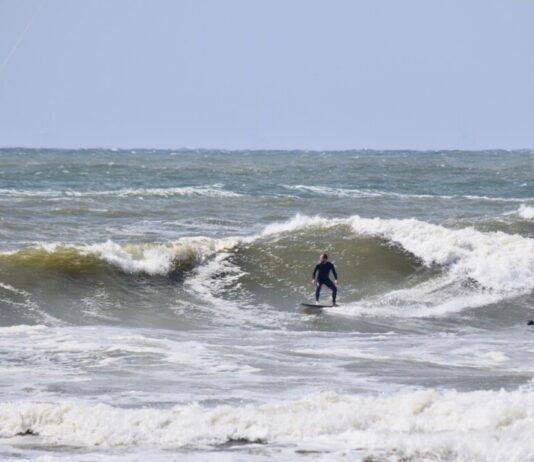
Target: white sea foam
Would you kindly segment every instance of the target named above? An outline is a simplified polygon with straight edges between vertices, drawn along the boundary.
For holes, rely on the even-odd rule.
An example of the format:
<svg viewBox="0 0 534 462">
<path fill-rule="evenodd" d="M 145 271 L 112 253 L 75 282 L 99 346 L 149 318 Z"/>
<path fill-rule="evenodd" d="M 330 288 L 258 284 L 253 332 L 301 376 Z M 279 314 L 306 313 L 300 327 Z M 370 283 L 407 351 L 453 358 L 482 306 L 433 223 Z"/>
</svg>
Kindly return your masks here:
<svg viewBox="0 0 534 462">
<path fill-rule="evenodd" d="M 473 228 L 453 229 L 413 219 L 371 219 L 354 216 L 347 219 L 331 219 L 298 215 L 287 222 L 271 224 L 264 229 L 263 236 L 269 236 L 275 234 L 300 231 L 316 227 L 325 228 L 347 224 L 357 234 L 383 238 L 418 257 L 428 266 L 439 265 L 445 269 L 444 276 L 416 286 L 381 295 L 375 299 L 368 299 L 347 305 L 333 311 L 347 314 L 353 312 L 358 315 L 365 313 L 380 314 L 390 314 L 393 308 L 397 316 L 412 316 L 444 315 L 470 307 L 483 306 L 506 297 L 530 292 L 534 287 L 534 281 L 531 276 L 534 272 L 534 240 L 525 237 L 498 232 L 481 232 Z M 465 282 L 475 282 L 475 287 L 464 287 Z M 407 306 L 411 307 L 407 312 L 399 309 Z"/>
<path fill-rule="evenodd" d="M 338 313 L 359 315 L 364 314 L 389 315 L 413 317 L 440 316 L 470 308 L 480 307 L 506 298 L 528 293 L 534 289 L 534 239 L 498 232 L 483 232 L 470 227 L 459 229 L 452 229 L 414 219 L 390 219 L 353 217 L 331 219 L 297 215 L 293 219 L 280 223 L 273 223 L 265 228 L 262 235 L 266 237 L 284 233 L 301 232 L 309 229 L 345 226 L 355 234 L 382 238 L 419 258 L 426 266 L 440 266 L 443 274 L 424 283 L 353 303 L 345 303 L 343 307 L 330 310 Z"/>
<path fill-rule="evenodd" d="M 194 244 L 189 241 L 180 241 L 176 243 L 168 245 L 138 245 L 122 246 L 112 241 L 101 244 L 95 244 L 82 247 L 78 250 L 87 254 L 92 254 L 118 267 L 123 271 L 129 273 L 136 273 L 143 272 L 152 275 L 158 274 L 163 275 L 169 273 L 173 268 L 176 262 L 182 260 L 194 259 L 200 261 L 205 257 L 206 253 L 212 251 L 212 241 L 198 241 Z"/>
<path fill-rule="evenodd" d="M 353 217 L 331 219 L 318 216 L 297 215 L 286 222 L 273 223 L 265 227 L 259 235 L 220 239 L 213 239 L 205 237 L 183 238 L 170 243 L 154 244 L 121 244 L 111 241 L 89 245 L 39 244 L 41 248 L 54 253 L 59 247 L 73 248 L 85 255 L 94 255 L 129 273 L 144 272 L 148 274 L 167 274 L 178 261 L 191 260 L 201 263 L 214 254 L 234 250 L 244 243 L 250 244 L 259 239 L 269 238 L 276 235 L 316 228 L 327 228 L 344 225 L 357 234 L 382 238 L 401 247 L 422 260 L 427 266 L 438 265 L 444 267 L 449 275 L 460 281 L 470 280 L 475 281 L 484 288 L 502 292 L 527 292 L 534 288 L 534 280 L 530 277 L 534 272 L 534 240 L 526 237 L 499 232 L 483 232 L 470 227 L 459 229 L 452 229 L 414 219 L 390 219 Z"/>
<path fill-rule="evenodd" d="M 51 324 L 61 324 L 60 320 L 43 310 L 35 300 L 33 296 L 30 292 L 13 287 L 12 285 L 0 282 L 0 300 L 4 305 L 5 307 L 10 306 L 16 309 L 18 311 L 23 309 L 25 313 L 29 314 L 32 319 L 38 322 L 43 322 Z M 1 292 L 7 292 L 5 295 Z"/>
<path fill-rule="evenodd" d="M 525 205 L 526 204 L 522 204 L 516 212 L 518 216 L 526 220 L 530 220 L 534 219 L 534 207 Z"/>
<path fill-rule="evenodd" d="M 388 194 L 381 191 L 365 190 L 359 189 L 337 188 L 322 186 L 293 185 L 292 185 L 283 185 L 285 188 L 298 191 L 314 193 L 314 194 L 341 197 L 378 197 L 386 195 Z"/>
<path fill-rule="evenodd" d="M 106 402 L 121 406 L 131 406 L 140 403 L 163 402 L 186 402 L 217 397 L 222 385 L 232 388 L 223 393 L 227 399 L 239 399 L 249 395 L 247 391 L 238 389 L 245 383 L 256 383 L 259 369 L 246 353 L 205 333 L 177 332 L 160 329 L 134 329 L 101 326 L 95 327 L 67 327 L 21 326 L 0 328 L 0 338 L 4 347 L 2 351 L 3 361 L 0 365 L 0 387 L 3 391 L 3 401 L 14 399 L 52 400 L 75 396 L 81 393 L 93 402 Z M 92 387 L 91 379 L 96 375 L 100 384 L 97 390 Z"/>
<path fill-rule="evenodd" d="M 534 458 L 532 435 L 534 431 L 534 394 L 531 390 L 458 392 L 426 390 L 379 396 L 346 395 L 331 392 L 310 395 L 299 400 L 237 406 L 204 407 L 196 404 L 180 405 L 168 410 L 154 409 L 121 409 L 102 404 L 90 405 L 75 402 L 53 403 L 13 402 L 0 404 L 0 436 L 8 438 L 27 432 L 37 433 L 47 444 L 83 447 L 115 447 L 132 446 L 169 448 L 214 446 L 234 440 L 242 440 L 317 449 L 362 450 L 374 457 L 405 457 L 411 460 L 512 461 L 522 462 Z"/>
<path fill-rule="evenodd" d="M 446 268 L 448 274 L 461 281 L 470 280 L 475 281 L 485 288 L 497 291 L 527 293 L 534 288 L 534 280 L 531 276 L 534 272 L 534 239 L 500 232 L 483 232 L 470 227 L 459 229 L 452 229 L 415 219 L 391 219 L 352 217 L 345 219 L 329 219 L 317 216 L 311 217 L 297 214 L 293 219 L 280 223 L 271 224 L 263 230 L 262 236 L 306 230 L 316 227 L 325 228 L 347 224 L 356 234 L 382 238 L 392 243 L 399 245 L 406 251 L 421 259 L 428 266 L 438 265 Z"/>
<path fill-rule="evenodd" d="M 15 354 L 20 351 L 20 346 L 31 338 L 34 367 L 44 367 L 47 361 L 42 352 L 55 355 L 57 365 L 63 360 L 67 369 L 73 363 L 79 363 L 78 372 L 82 375 L 91 358 L 90 366 L 117 363 L 117 369 L 137 360 L 141 361 L 145 358 L 150 358 L 151 365 L 158 364 L 168 367 L 191 368 L 197 375 L 201 369 L 205 374 L 246 373 L 255 370 L 246 364 L 239 364 L 227 357 L 222 357 L 217 350 L 212 351 L 209 343 L 178 338 L 160 338 L 152 332 L 147 333 L 143 332 L 127 333 L 117 329 L 105 327 L 76 329 L 47 327 L 42 325 L 32 326 L 20 325 L 22 326 L 0 327 L 0 337 L 14 345 L 7 346 L 5 353 Z M 18 364 L 14 361 L 10 371 L 12 374 Z M 67 352 L 70 356 L 59 358 Z M 30 361 L 30 356 L 26 355 L 26 362 Z M 96 336 L 96 332 L 106 335 Z"/>
<path fill-rule="evenodd" d="M 218 324 L 233 325 L 240 324 L 244 322 L 253 325 L 260 324 L 264 326 L 278 327 L 287 314 L 262 305 L 251 303 L 249 299 L 250 295 L 241 285 L 240 279 L 247 274 L 241 268 L 230 260 L 231 253 L 222 251 L 218 253 L 204 264 L 196 267 L 192 274 L 184 283 L 185 290 L 199 300 L 196 309 L 209 315 L 210 319 L 216 319 Z M 236 302 L 236 293 L 239 297 Z"/>
<path fill-rule="evenodd" d="M 50 253 L 58 252 L 64 249 L 73 250 L 84 256 L 92 255 L 117 267 L 127 273 L 145 273 L 151 275 L 164 275 L 173 270 L 175 266 L 181 262 L 192 262 L 199 265 L 212 255 L 218 252 L 230 249 L 238 245 L 238 241 L 234 239 L 214 239 L 202 237 L 194 238 L 182 238 L 173 242 L 156 244 L 120 244 L 110 240 L 103 243 L 88 244 L 82 245 L 59 243 L 41 243 L 36 245 L 35 249 L 42 249 Z M 17 251 L 3 252 L 4 255 L 14 255 Z"/>
<path fill-rule="evenodd" d="M 484 288 L 502 292 L 529 293 L 534 287 L 532 276 L 534 272 L 534 240 L 518 235 L 512 235 L 501 232 L 482 232 L 472 228 L 452 229 L 413 219 L 371 219 L 352 217 L 349 221 L 353 230 L 360 234 L 378 236 L 400 245 L 407 251 L 418 257 L 427 265 L 442 265 L 448 269 L 448 274 L 459 280 L 474 280 Z"/>
<path fill-rule="evenodd" d="M 5 327 L 0 327 L 0 335 L 11 334 L 16 334 L 27 333 L 38 332 L 49 329 L 44 325 L 27 325 L 21 324 L 17 325 Z"/>
<path fill-rule="evenodd" d="M 12 286 L 8 284 L 2 283 L 0 281 L 0 288 L 18 295 L 27 295 L 27 292 L 19 290 Z"/>
<path fill-rule="evenodd" d="M 309 185 L 281 185 L 287 189 L 310 193 L 323 196 L 355 198 L 386 197 L 412 199 L 438 199 L 448 200 L 453 199 L 474 201 L 495 202 L 508 202 L 515 203 L 529 201 L 534 201 L 533 197 L 524 198 L 510 197 L 496 197 L 473 195 L 455 195 L 421 194 L 398 193 L 386 191 L 367 189 L 345 188 L 337 188 L 325 186 Z"/>
<path fill-rule="evenodd" d="M 459 370 L 467 368 L 471 371 L 478 369 L 492 377 L 509 374 L 523 374 L 527 376 L 534 372 L 533 366 L 527 359 L 531 355 L 532 345 L 530 333 L 520 328 L 497 332 L 474 331 L 460 333 L 435 333 L 431 337 L 418 334 L 398 334 L 371 338 L 367 335 L 355 335 L 348 337 L 318 336 L 312 340 L 306 339 L 305 343 L 296 341 L 292 351 L 307 358 L 321 358 L 326 362 L 335 364 L 341 361 L 349 361 L 357 363 L 361 360 L 373 360 L 373 370 L 389 369 L 391 365 L 403 362 L 409 375 L 418 373 L 422 376 L 429 373 L 429 369 L 441 368 L 445 371 Z"/>
<path fill-rule="evenodd" d="M 369 359 L 377 361 L 392 362 L 405 361 L 414 364 L 421 363 L 447 367 L 465 367 L 485 369 L 507 363 L 510 359 L 506 354 L 500 351 L 488 351 L 478 352 L 476 346 L 471 345 L 463 351 L 459 351 L 451 346 L 447 356 L 440 352 L 442 354 L 436 354 L 430 351 L 424 351 L 432 349 L 425 345 L 418 345 L 418 349 L 412 348 L 407 348 L 407 346 L 397 345 L 397 350 L 388 352 L 389 354 L 383 351 L 377 351 L 376 347 L 366 348 L 345 347 L 323 348 L 305 348 L 296 350 L 296 353 L 317 356 L 322 356 L 346 359 Z"/>
<path fill-rule="evenodd" d="M 308 228 L 319 227 L 323 228 L 335 226 L 343 223 L 347 223 L 347 221 L 343 219 L 328 219 L 318 216 L 311 217 L 298 214 L 295 217 L 285 222 L 279 222 L 268 225 L 262 231 L 261 236 L 265 237 L 288 232 L 300 231 Z"/>
<path fill-rule="evenodd" d="M 140 196 L 159 196 L 163 197 L 180 196 L 233 197 L 240 197 L 241 194 L 231 191 L 223 189 L 224 185 L 220 184 L 213 185 L 163 188 L 125 188 L 117 190 L 91 191 L 78 191 L 64 190 L 60 191 L 54 190 L 28 190 L 0 189 L 0 196 L 15 197 L 41 197 L 50 198 L 73 197 L 117 197 Z"/>
<path fill-rule="evenodd" d="M 332 308 L 330 312 L 346 315 L 359 316 L 363 315 L 378 316 L 391 316 L 407 318 L 445 317 L 451 313 L 460 312 L 466 309 L 485 306 L 503 299 L 506 295 L 475 289 L 463 289 L 460 281 L 455 281 L 451 275 L 445 276 L 410 288 L 397 290 L 378 296 L 363 299 L 357 302 L 344 303 L 342 307 Z"/>
<path fill-rule="evenodd" d="M 234 322 L 228 314 L 237 311 L 236 304 L 225 300 L 223 296 L 226 291 L 233 288 L 238 289 L 239 280 L 245 273 L 228 260 L 230 253 L 222 252 L 205 264 L 196 268 L 194 274 L 184 282 L 184 286 L 187 291 L 199 298 L 202 302 L 199 308 L 207 311 L 213 317 L 213 306 L 217 306 L 218 310 L 216 312 L 222 320 L 230 323 Z"/>
</svg>

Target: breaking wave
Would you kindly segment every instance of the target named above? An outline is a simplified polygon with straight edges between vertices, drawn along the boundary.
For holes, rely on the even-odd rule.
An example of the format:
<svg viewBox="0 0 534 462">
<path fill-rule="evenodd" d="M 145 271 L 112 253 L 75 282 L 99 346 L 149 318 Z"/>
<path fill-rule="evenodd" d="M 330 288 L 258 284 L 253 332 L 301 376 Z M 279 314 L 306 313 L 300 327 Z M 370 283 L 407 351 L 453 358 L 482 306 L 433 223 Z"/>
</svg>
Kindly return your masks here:
<svg viewBox="0 0 534 462">
<path fill-rule="evenodd" d="M 228 240 L 215 240 L 207 238 L 184 238 L 172 243 L 150 244 L 119 244 L 110 240 L 104 243 L 85 245 L 61 244 L 42 244 L 17 251 L 0 254 L 0 262 L 8 263 L 31 270 L 52 270 L 68 272 L 98 272 L 107 264 L 127 274 L 143 273 L 150 275 L 166 275 L 177 270 L 191 268 L 205 261 L 211 254 L 234 246 L 235 242 Z"/>
<path fill-rule="evenodd" d="M 218 305 L 221 312 L 228 308 L 228 300 L 232 301 L 231 306 L 277 307 L 295 304 L 310 296 L 311 269 L 318 254 L 327 247 L 337 265 L 342 287 L 342 307 L 331 311 L 351 315 L 391 315 L 405 317 L 439 316 L 486 305 L 508 298 L 529 294 L 534 288 L 534 239 L 501 232 L 485 232 L 469 227 L 455 229 L 414 219 L 390 219 L 353 217 L 328 219 L 323 217 L 297 215 L 291 220 L 271 224 L 255 235 L 218 239 L 203 237 L 184 238 L 168 243 L 121 244 L 111 241 L 94 244 L 44 244 L 0 255 L 0 283 L 30 295 L 24 281 L 33 280 L 28 274 L 39 272 L 38 280 L 52 274 L 55 279 L 75 275 L 84 276 L 83 284 L 128 284 L 127 291 L 135 290 L 147 281 L 126 281 L 122 278 L 105 277 L 110 274 L 159 276 L 168 279 L 169 288 L 179 284 L 201 307 Z"/>
<path fill-rule="evenodd" d="M 426 389 L 381 396 L 350 395 L 327 392 L 310 395 L 298 400 L 233 406 L 221 405 L 211 408 L 196 404 L 178 405 L 170 409 L 124 409 L 102 404 L 92 405 L 75 402 L 53 403 L 16 402 L 0 404 L 0 437 L 10 438 L 22 435 L 35 436 L 52 445 L 88 447 L 119 447 L 130 446 L 168 448 L 195 448 L 216 447 L 233 441 L 314 447 L 327 444 L 331 451 L 357 450 L 371 457 L 387 458 L 395 456 L 395 460 L 524 461 L 534 458 L 534 447 L 531 443 L 531 436 L 534 431 L 534 393 L 530 390 L 461 392 Z"/>
<path fill-rule="evenodd" d="M 389 243 L 398 245 L 406 252 L 420 259 L 429 267 L 436 265 L 445 268 L 450 275 L 461 280 L 472 280 L 486 288 L 498 291 L 526 293 L 534 289 L 534 280 L 530 277 L 534 270 L 534 240 L 518 235 L 512 235 L 501 232 L 481 232 L 471 227 L 460 229 L 452 229 L 414 219 L 397 219 L 363 218 L 356 216 L 344 219 L 330 219 L 319 217 L 298 216 L 293 219 L 282 223 L 269 225 L 263 232 L 265 236 L 311 228 L 329 228 L 346 225 L 357 235 L 384 239 Z"/>
<path fill-rule="evenodd" d="M 525 205 L 526 204 L 522 204 L 519 208 L 516 213 L 519 217 L 524 219 L 526 220 L 530 220 L 534 219 L 534 207 Z"/>
</svg>

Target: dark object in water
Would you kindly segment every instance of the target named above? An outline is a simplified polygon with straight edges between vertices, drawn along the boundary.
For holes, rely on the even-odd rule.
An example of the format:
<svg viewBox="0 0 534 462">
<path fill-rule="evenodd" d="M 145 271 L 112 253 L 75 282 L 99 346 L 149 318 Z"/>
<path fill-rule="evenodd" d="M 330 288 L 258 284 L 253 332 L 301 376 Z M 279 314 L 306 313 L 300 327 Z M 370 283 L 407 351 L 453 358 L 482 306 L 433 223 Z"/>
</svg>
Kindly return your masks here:
<svg viewBox="0 0 534 462">
<path fill-rule="evenodd" d="M 17 433 L 16 435 L 19 436 L 38 436 L 39 434 L 31 429 L 26 429 L 25 431 Z"/>
<path fill-rule="evenodd" d="M 529 320 L 528 322 L 527 320 L 527 325 L 531 326 L 534 325 L 534 320 Z"/>
</svg>

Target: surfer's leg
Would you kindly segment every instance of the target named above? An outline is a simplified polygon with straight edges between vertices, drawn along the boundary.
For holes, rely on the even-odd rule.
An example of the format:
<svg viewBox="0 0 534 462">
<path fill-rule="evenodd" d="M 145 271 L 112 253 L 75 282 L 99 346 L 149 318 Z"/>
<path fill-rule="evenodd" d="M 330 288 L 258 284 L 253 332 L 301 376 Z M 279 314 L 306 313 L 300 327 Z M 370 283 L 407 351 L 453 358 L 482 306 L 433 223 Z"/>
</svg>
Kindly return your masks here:
<svg viewBox="0 0 534 462">
<path fill-rule="evenodd" d="M 333 304 L 337 303 L 336 302 L 337 292 L 337 288 L 335 284 L 330 280 L 326 280 L 328 281 L 324 281 L 324 283 L 328 288 L 332 290 L 332 296 Z"/>
<path fill-rule="evenodd" d="M 319 300 L 320 293 L 322 284 L 324 283 L 317 281 L 316 284 L 316 289 L 315 294 L 316 302 L 320 301 Z"/>
</svg>

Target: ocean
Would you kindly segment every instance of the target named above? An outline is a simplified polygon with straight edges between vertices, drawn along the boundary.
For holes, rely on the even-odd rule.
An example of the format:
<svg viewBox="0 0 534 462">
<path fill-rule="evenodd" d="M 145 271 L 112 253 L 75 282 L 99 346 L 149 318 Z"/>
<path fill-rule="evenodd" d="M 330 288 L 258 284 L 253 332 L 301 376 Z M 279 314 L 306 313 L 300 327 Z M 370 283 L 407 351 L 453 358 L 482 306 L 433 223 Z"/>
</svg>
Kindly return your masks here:
<svg viewBox="0 0 534 462">
<path fill-rule="evenodd" d="M 0 149 L 0 461 L 272 461 L 534 461 L 534 326 L 526 325 L 534 316 L 534 151 L 342 151 L 104 150 Z M 312 272 L 321 252 L 327 252 L 339 275 L 338 307 L 304 310 L 299 303 L 313 301 Z M 327 303 L 331 293 L 324 287 L 320 300 Z"/>
</svg>

